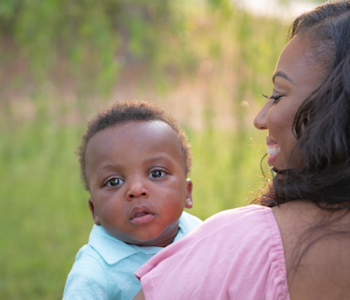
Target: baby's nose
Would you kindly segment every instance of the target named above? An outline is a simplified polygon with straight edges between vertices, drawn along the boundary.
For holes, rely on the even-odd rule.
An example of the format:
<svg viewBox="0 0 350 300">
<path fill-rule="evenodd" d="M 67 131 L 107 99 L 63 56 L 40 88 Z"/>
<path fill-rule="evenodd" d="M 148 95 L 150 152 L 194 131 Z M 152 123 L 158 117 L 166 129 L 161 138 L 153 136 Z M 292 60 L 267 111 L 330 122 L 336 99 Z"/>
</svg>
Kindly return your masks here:
<svg viewBox="0 0 350 300">
<path fill-rule="evenodd" d="M 147 187 L 143 180 L 137 179 L 131 182 L 126 196 L 127 198 L 127 200 L 131 201 L 133 198 L 138 197 L 148 197 L 149 194 L 148 193 Z"/>
</svg>

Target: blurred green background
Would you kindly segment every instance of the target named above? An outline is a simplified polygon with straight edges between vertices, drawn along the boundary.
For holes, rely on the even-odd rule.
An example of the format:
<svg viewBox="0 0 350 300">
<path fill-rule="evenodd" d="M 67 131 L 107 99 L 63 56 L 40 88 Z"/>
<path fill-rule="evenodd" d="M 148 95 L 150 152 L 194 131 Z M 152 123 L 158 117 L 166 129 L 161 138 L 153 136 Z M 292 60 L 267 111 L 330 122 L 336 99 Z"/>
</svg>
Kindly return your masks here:
<svg viewBox="0 0 350 300">
<path fill-rule="evenodd" d="M 87 123 L 96 112 L 119 100 L 138 100 L 155 102 L 174 115 L 188 135 L 194 156 L 192 172 L 194 207 L 190 212 L 204 220 L 218 211 L 248 204 L 259 194 L 264 182 L 260 168 L 260 162 L 266 151 L 265 140 L 266 133 L 255 130 L 252 123 L 254 115 L 265 102 L 260 93 L 271 94 L 271 78 L 278 56 L 286 41 L 288 26 L 294 15 L 272 17 L 252 13 L 234 2 L 223 0 L 75 0 L 0 0 L 0 196 L 1 225 L 0 238 L 0 294 L 2 299 L 61 299 L 66 278 L 79 248 L 86 243 L 93 223 L 87 204 L 88 195 L 80 181 L 78 162 L 74 154 Z M 284 0 L 281 5 L 288 9 L 289 2 Z M 268 169 L 264 161 L 263 168 Z"/>
</svg>

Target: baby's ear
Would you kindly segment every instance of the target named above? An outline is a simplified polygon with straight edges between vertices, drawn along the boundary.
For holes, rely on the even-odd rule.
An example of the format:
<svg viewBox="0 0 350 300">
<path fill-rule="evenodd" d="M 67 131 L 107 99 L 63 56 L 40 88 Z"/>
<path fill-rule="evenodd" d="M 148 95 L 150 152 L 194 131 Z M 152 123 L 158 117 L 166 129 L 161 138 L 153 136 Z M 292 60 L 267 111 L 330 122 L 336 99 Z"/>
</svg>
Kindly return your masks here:
<svg viewBox="0 0 350 300">
<path fill-rule="evenodd" d="M 97 214 L 96 214 L 94 209 L 94 205 L 92 201 L 92 200 L 91 196 L 88 201 L 89 207 L 90 210 L 95 224 L 97 225 L 101 225 L 100 224 Z"/>
<path fill-rule="evenodd" d="M 185 207 L 188 208 L 188 209 L 193 207 L 193 203 L 192 194 L 193 184 L 191 180 L 190 179 L 186 179 L 186 186 L 187 190 L 186 201 Z"/>
</svg>

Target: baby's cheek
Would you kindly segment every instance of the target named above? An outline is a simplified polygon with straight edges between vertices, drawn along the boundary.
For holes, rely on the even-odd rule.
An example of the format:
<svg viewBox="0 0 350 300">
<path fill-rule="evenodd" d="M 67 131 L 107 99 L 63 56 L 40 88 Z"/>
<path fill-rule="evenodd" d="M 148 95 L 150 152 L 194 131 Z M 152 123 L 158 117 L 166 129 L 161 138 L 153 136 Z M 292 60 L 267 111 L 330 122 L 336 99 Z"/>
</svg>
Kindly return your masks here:
<svg viewBox="0 0 350 300">
<path fill-rule="evenodd" d="M 118 216 L 118 215 L 122 215 L 124 213 L 125 209 L 118 201 L 104 201 L 103 205 L 100 206 L 100 213 L 106 218 L 114 218 Z"/>
</svg>

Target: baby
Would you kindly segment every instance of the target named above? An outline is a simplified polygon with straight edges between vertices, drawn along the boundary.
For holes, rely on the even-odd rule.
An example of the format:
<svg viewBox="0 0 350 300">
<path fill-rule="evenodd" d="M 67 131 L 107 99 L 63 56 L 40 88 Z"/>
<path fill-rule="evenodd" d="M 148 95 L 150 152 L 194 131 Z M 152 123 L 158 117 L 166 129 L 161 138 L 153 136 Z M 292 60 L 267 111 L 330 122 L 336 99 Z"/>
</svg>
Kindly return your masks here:
<svg viewBox="0 0 350 300">
<path fill-rule="evenodd" d="M 99 113 L 89 124 L 78 150 L 82 177 L 90 196 L 88 203 L 95 224 L 91 231 L 88 244 L 83 246 L 79 251 L 71 271 L 68 276 L 64 292 L 64 299 L 132 299 L 141 287 L 139 280 L 133 275 L 136 270 L 164 247 L 180 239 L 201 223 L 199 219 L 183 211 L 183 208 L 192 208 L 192 183 L 190 179 L 186 179 L 191 167 L 191 151 L 185 135 L 173 117 L 155 105 L 143 102 L 127 101 L 129 102 L 118 102 L 108 109 Z"/>
</svg>

